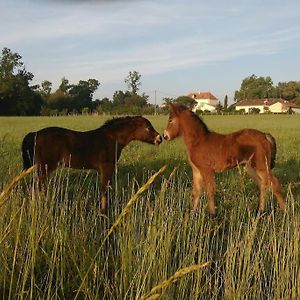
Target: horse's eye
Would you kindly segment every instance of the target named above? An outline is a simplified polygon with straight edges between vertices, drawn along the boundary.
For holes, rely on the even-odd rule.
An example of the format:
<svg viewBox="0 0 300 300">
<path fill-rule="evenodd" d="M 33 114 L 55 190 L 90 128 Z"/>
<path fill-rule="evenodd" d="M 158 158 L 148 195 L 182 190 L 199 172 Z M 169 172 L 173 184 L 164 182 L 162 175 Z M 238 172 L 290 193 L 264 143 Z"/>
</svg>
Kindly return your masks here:
<svg viewBox="0 0 300 300">
<path fill-rule="evenodd" d="M 146 131 L 150 132 L 151 131 L 151 127 L 146 127 Z"/>
</svg>

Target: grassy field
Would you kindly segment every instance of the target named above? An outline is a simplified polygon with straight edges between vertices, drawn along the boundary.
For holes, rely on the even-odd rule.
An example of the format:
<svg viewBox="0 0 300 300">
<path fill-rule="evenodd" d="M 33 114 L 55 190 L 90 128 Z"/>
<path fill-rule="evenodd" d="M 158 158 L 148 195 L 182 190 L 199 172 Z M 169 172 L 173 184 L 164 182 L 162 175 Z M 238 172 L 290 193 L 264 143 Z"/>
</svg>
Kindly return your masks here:
<svg viewBox="0 0 300 300">
<path fill-rule="evenodd" d="M 205 198 L 201 199 L 198 214 L 192 214 L 189 208 L 192 180 L 191 172 L 182 141 L 164 142 L 158 147 L 136 142 L 132 143 L 123 151 L 111 188 L 108 219 L 101 215 L 98 201 L 100 194 L 97 174 L 92 171 L 79 171 L 60 169 L 52 176 L 46 198 L 39 195 L 34 176 L 30 175 L 20 181 L 11 191 L 1 195 L 1 191 L 21 172 L 22 166 L 20 147 L 23 136 L 28 132 L 49 126 L 61 126 L 79 130 L 89 130 L 100 126 L 107 118 L 86 116 L 70 117 L 0 118 L 0 299 L 257 299 L 300 299 L 300 116 L 276 115 L 250 116 L 205 116 L 204 120 L 212 130 L 225 133 L 246 127 L 256 128 L 271 133 L 277 140 L 277 161 L 274 171 L 281 181 L 288 206 L 288 212 L 285 216 L 278 209 L 272 195 L 268 194 L 266 214 L 260 217 L 255 216 L 258 199 L 258 190 L 254 182 L 240 168 L 217 175 L 217 219 L 208 219 Z M 120 221 L 108 237 L 110 225 L 114 223 L 130 199 L 155 171 L 164 165 L 168 166 L 163 174 L 126 210 L 128 214 Z M 159 132 L 163 132 L 168 116 L 149 116 L 150 121 Z"/>
</svg>

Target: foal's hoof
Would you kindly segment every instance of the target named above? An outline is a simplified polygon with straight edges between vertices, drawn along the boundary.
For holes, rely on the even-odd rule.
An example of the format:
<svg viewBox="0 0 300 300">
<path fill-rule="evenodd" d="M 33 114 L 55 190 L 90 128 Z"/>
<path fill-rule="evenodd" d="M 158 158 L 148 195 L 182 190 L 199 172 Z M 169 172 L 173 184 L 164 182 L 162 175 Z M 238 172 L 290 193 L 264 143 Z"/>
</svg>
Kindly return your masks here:
<svg viewBox="0 0 300 300">
<path fill-rule="evenodd" d="M 213 220 L 216 219 L 216 213 L 209 213 L 210 220 L 211 219 Z"/>
</svg>

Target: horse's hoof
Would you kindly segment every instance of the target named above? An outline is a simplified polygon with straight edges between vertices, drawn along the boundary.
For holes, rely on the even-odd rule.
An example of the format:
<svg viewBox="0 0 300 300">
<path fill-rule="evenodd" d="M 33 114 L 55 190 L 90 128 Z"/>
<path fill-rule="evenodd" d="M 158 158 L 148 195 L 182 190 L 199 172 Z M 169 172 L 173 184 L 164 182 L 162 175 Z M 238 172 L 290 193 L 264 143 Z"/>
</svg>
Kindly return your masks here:
<svg viewBox="0 0 300 300">
<path fill-rule="evenodd" d="M 209 213 L 210 220 L 211 219 L 213 220 L 216 219 L 216 213 Z"/>
</svg>

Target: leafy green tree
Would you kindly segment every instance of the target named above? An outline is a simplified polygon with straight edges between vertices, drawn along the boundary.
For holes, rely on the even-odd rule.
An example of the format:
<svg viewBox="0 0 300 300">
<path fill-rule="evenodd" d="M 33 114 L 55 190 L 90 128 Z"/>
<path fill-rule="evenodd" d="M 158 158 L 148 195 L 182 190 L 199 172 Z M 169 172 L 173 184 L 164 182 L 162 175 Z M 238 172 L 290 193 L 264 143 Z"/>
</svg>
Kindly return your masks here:
<svg viewBox="0 0 300 300">
<path fill-rule="evenodd" d="M 69 80 L 64 77 L 61 79 L 61 83 L 59 87 L 59 90 L 65 94 L 68 94 L 68 91 L 70 88 L 71 87 L 69 83 Z"/>
<path fill-rule="evenodd" d="M 90 79 L 86 81 L 82 80 L 81 79 L 77 85 L 71 85 L 69 91 L 69 95 L 71 96 L 73 104 L 73 109 L 80 111 L 85 107 L 92 109 L 93 104 L 92 103 L 93 95 L 94 93 L 97 89 L 100 84 L 98 80 L 94 79 Z"/>
<path fill-rule="evenodd" d="M 5 47 L 2 51 L 2 55 L 0 61 L 0 78 L 2 79 L 6 79 L 13 78 L 19 70 L 23 68 L 24 64 L 21 60 L 23 58 L 17 53 L 13 53 L 10 49 Z"/>
<path fill-rule="evenodd" d="M 273 85 L 273 83 L 271 77 L 267 76 L 268 77 L 257 77 L 257 76 L 253 74 L 243 80 L 240 89 L 241 90 L 235 91 L 235 98 L 234 96 L 235 101 L 238 101 L 244 99 L 262 99 L 268 97 L 272 97 L 276 96 L 276 89 Z"/>
<path fill-rule="evenodd" d="M 43 101 L 37 90 L 37 86 L 31 86 L 30 83 L 34 77 L 32 73 L 26 71 L 21 55 L 14 53 L 9 48 L 3 48 L 0 63 L 0 115 L 35 115 L 39 114 L 43 103 Z"/>
<path fill-rule="evenodd" d="M 278 85 L 278 90 L 281 97 L 287 100 L 300 104 L 300 81 L 291 81 L 287 82 L 279 82 Z"/>
<path fill-rule="evenodd" d="M 196 105 L 196 101 L 190 97 L 186 96 L 180 96 L 174 100 L 174 103 L 179 103 L 184 105 L 191 109 Z"/>
<path fill-rule="evenodd" d="M 224 110 L 227 110 L 228 106 L 228 97 L 229 96 L 225 95 L 224 100 Z"/>
<path fill-rule="evenodd" d="M 109 100 L 110 99 L 106 97 L 101 100 L 98 99 L 93 102 L 93 106 L 92 110 L 97 112 L 100 113 L 106 113 L 111 112 L 113 108 L 113 103 Z"/>
<path fill-rule="evenodd" d="M 170 97 L 164 97 L 162 100 L 163 104 L 166 106 L 170 105 L 169 104 L 174 102 L 176 100 L 174 98 Z"/>
<path fill-rule="evenodd" d="M 46 80 L 44 80 L 41 84 L 39 88 L 39 92 L 42 97 L 44 100 L 44 102 L 47 102 L 51 93 L 52 87 L 52 83 L 50 81 Z"/>
<path fill-rule="evenodd" d="M 139 91 L 139 87 L 141 84 L 141 75 L 136 71 L 130 71 L 128 76 L 124 80 L 127 85 L 129 90 L 130 90 L 132 95 L 137 95 L 138 89 Z"/>
<path fill-rule="evenodd" d="M 222 112 L 223 111 L 223 107 L 220 101 L 217 103 L 216 110 L 218 114 Z"/>
<path fill-rule="evenodd" d="M 125 98 L 130 97 L 131 95 L 129 91 L 127 91 L 124 93 L 123 91 L 119 90 L 120 91 L 116 91 L 113 96 L 113 104 L 115 107 L 121 105 L 125 104 Z"/>
</svg>

